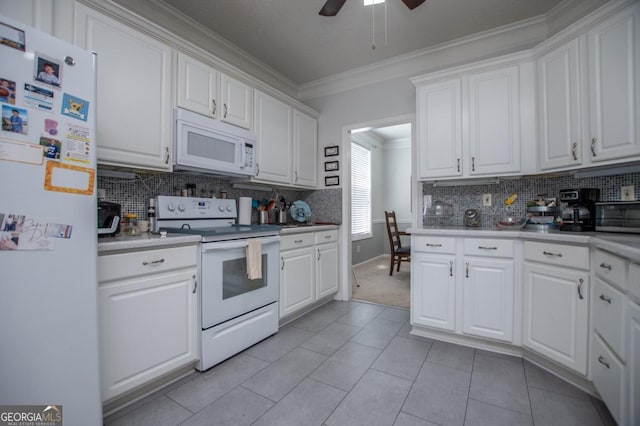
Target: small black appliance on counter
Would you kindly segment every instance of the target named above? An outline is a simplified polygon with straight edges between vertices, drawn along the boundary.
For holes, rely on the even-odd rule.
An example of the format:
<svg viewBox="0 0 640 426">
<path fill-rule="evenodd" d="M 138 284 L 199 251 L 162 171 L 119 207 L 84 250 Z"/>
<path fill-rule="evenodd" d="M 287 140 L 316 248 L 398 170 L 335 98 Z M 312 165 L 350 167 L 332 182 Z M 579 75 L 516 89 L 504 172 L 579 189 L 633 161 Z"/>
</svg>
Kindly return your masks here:
<svg viewBox="0 0 640 426">
<path fill-rule="evenodd" d="M 568 203 L 562 211 L 562 225 L 558 228 L 563 231 L 579 232 L 595 230 L 596 204 L 599 200 L 600 190 L 595 188 L 582 188 L 578 189 L 570 189 L 560 190 L 559 195 L 559 200 L 564 203 Z"/>
<path fill-rule="evenodd" d="M 104 201 L 98 201 L 97 208 L 97 232 L 99 237 L 110 236 L 115 236 L 120 232 L 121 208 L 120 204 Z"/>
</svg>

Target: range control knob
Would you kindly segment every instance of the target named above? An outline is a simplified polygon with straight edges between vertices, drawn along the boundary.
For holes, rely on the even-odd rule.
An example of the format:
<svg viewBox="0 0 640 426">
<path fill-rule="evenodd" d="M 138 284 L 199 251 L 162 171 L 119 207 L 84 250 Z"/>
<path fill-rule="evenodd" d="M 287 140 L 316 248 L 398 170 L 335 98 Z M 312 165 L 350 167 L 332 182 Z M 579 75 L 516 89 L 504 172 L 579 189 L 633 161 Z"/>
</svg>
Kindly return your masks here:
<svg viewBox="0 0 640 426">
<path fill-rule="evenodd" d="M 184 212 L 185 210 L 185 206 L 183 204 L 179 204 L 178 206 L 178 210 L 181 212 Z"/>
<path fill-rule="evenodd" d="M 226 210 L 227 212 L 231 212 L 232 210 L 232 209 L 231 205 L 227 205 Z"/>
<path fill-rule="evenodd" d="M 173 212 L 175 209 L 175 205 L 174 207 L 173 203 L 169 203 L 167 207 L 168 210 Z"/>
<path fill-rule="evenodd" d="M 223 205 L 219 205 L 218 209 L 220 212 L 224 212 L 225 211 L 225 207 Z"/>
</svg>

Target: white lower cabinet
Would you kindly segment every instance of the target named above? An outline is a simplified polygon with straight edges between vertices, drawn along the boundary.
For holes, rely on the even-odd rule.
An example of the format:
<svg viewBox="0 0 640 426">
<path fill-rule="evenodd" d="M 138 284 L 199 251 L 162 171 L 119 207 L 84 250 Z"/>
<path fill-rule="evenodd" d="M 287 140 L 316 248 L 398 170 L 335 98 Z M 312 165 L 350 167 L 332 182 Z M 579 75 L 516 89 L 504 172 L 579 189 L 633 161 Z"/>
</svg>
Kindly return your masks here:
<svg viewBox="0 0 640 426">
<path fill-rule="evenodd" d="M 411 264 L 411 312 L 412 324 L 427 326 L 445 330 L 454 331 L 455 327 L 456 290 L 455 285 L 455 255 L 418 253 L 413 252 Z M 411 246 L 415 247 L 414 241 Z"/>
<path fill-rule="evenodd" d="M 630 300 L 627 306 L 627 322 L 628 362 L 626 378 L 628 378 L 628 395 L 627 399 L 629 408 L 628 413 L 629 423 L 640 422 L 640 305 Z"/>
<path fill-rule="evenodd" d="M 465 258 L 465 270 L 463 290 L 464 307 L 463 328 L 463 333 L 505 341 L 511 343 L 513 337 L 514 279 L 514 268 L 512 259 Z"/>
<path fill-rule="evenodd" d="M 103 255 L 98 257 L 98 270 L 99 280 L 98 295 L 101 378 L 102 401 L 107 401 L 193 362 L 197 357 L 197 334 L 198 330 L 197 311 L 197 246 L 193 246 Z"/>
<path fill-rule="evenodd" d="M 601 397 L 606 404 L 610 412 L 618 424 L 626 424 L 621 417 L 624 412 L 625 378 L 625 366 L 617 357 L 598 334 L 593 334 L 592 350 L 591 355 L 591 368 L 592 380 Z"/>
<path fill-rule="evenodd" d="M 280 318 L 292 315 L 317 301 L 338 291 L 339 285 L 339 267 L 338 229 L 286 235 L 281 236 L 280 309 Z"/>
<path fill-rule="evenodd" d="M 525 241 L 524 246 L 525 261 L 524 265 L 523 324 L 523 345 L 585 376 L 587 371 L 588 310 L 589 300 L 589 252 L 587 246 L 574 246 L 559 244 Z"/>
<path fill-rule="evenodd" d="M 411 312 L 413 324 L 509 342 L 513 341 L 514 305 L 514 241 L 500 239 L 450 238 L 442 239 L 426 237 L 414 237 L 412 241 L 412 295 Z M 461 318 L 457 318 L 457 312 L 461 312 Z"/>
</svg>

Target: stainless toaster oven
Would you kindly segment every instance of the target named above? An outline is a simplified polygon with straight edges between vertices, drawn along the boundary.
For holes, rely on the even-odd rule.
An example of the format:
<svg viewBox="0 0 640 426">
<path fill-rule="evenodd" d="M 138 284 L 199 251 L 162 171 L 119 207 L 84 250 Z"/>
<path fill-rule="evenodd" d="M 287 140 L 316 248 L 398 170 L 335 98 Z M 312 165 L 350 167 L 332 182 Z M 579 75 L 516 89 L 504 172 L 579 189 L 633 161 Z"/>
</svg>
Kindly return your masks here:
<svg viewBox="0 0 640 426">
<path fill-rule="evenodd" d="M 104 236 L 114 236 L 120 232 L 121 208 L 120 204 L 104 201 L 98 201 L 97 208 L 97 232 L 99 237 Z"/>
<path fill-rule="evenodd" d="M 596 213 L 595 230 L 605 232 L 640 233 L 640 201 L 626 201 L 622 202 L 600 202 L 596 203 Z"/>
</svg>

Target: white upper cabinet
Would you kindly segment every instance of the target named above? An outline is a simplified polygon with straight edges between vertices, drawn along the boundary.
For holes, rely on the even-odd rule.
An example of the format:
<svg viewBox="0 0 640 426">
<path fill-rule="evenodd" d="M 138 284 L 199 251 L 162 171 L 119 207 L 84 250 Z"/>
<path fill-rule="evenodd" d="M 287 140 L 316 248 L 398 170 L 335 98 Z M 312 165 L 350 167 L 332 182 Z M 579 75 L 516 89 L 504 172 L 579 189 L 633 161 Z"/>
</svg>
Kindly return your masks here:
<svg viewBox="0 0 640 426">
<path fill-rule="evenodd" d="M 578 56 L 579 48 L 578 39 L 574 39 L 558 48 L 541 56 L 537 61 L 538 93 L 537 92 L 538 118 L 539 164 L 542 170 L 564 167 L 577 166 L 582 163 L 581 145 L 580 80 Z"/>
<path fill-rule="evenodd" d="M 417 150 L 419 169 L 419 179 L 426 179 L 440 177 L 454 177 L 462 175 L 462 115 L 461 92 L 461 79 L 457 78 L 448 81 L 419 86 L 417 90 L 418 138 Z"/>
<path fill-rule="evenodd" d="M 522 133 L 528 130 L 528 121 L 533 122 L 533 95 L 527 95 L 533 86 L 533 76 L 527 67 L 533 67 L 526 56 L 508 57 L 494 61 L 471 65 L 412 79 L 417 88 L 417 145 L 419 180 L 466 177 L 515 175 L 522 172 L 521 157 Z M 523 102 L 530 102 L 532 106 L 522 107 Z"/>
<path fill-rule="evenodd" d="M 75 10 L 75 44 L 98 54 L 97 105 L 98 116 L 97 125 L 97 163 L 165 171 L 171 170 L 171 97 L 172 77 L 171 68 L 172 48 L 132 28 L 78 3 Z"/>
<path fill-rule="evenodd" d="M 293 184 L 299 186 L 306 186 L 315 188 L 317 183 L 317 120 L 299 111 L 293 110 L 293 134 L 294 154 L 293 177 Z"/>
<path fill-rule="evenodd" d="M 593 27 L 587 34 L 590 114 L 590 162 L 597 163 L 608 160 L 640 155 L 640 80 L 639 76 L 640 64 L 640 5 L 636 2 L 630 7 L 599 24 Z"/>
<path fill-rule="evenodd" d="M 256 176 L 251 180 L 262 183 L 280 184 L 284 186 L 316 188 L 317 178 L 317 120 L 293 108 L 289 105 L 259 90 L 255 90 L 254 114 L 255 118 L 255 132 L 257 137 L 256 160 Z"/>
<path fill-rule="evenodd" d="M 466 165 L 469 175 L 487 175 L 520 172 L 520 99 L 519 70 L 517 65 L 481 73 L 473 74 L 468 77 L 469 91 L 469 107 L 468 112 L 469 116 L 468 137 L 470 160 Z"/>
<path fill-rule="evenodd" d="M 178 53 L 178 88 L 177 105 L 183 108 L 227 122 L 248 129 L 252 129 L 253 113 L 253 88 L 221 72 L 207 64 L 182 53 Z"/>
<path fill-rule="evenodd" d="M 291 184 L 292 177 L 292 107 L 256 89 L 255 94 L 255 111 L 256 155 L 256 173 L 255 180 L 276 183 Z"/>
</svg>

